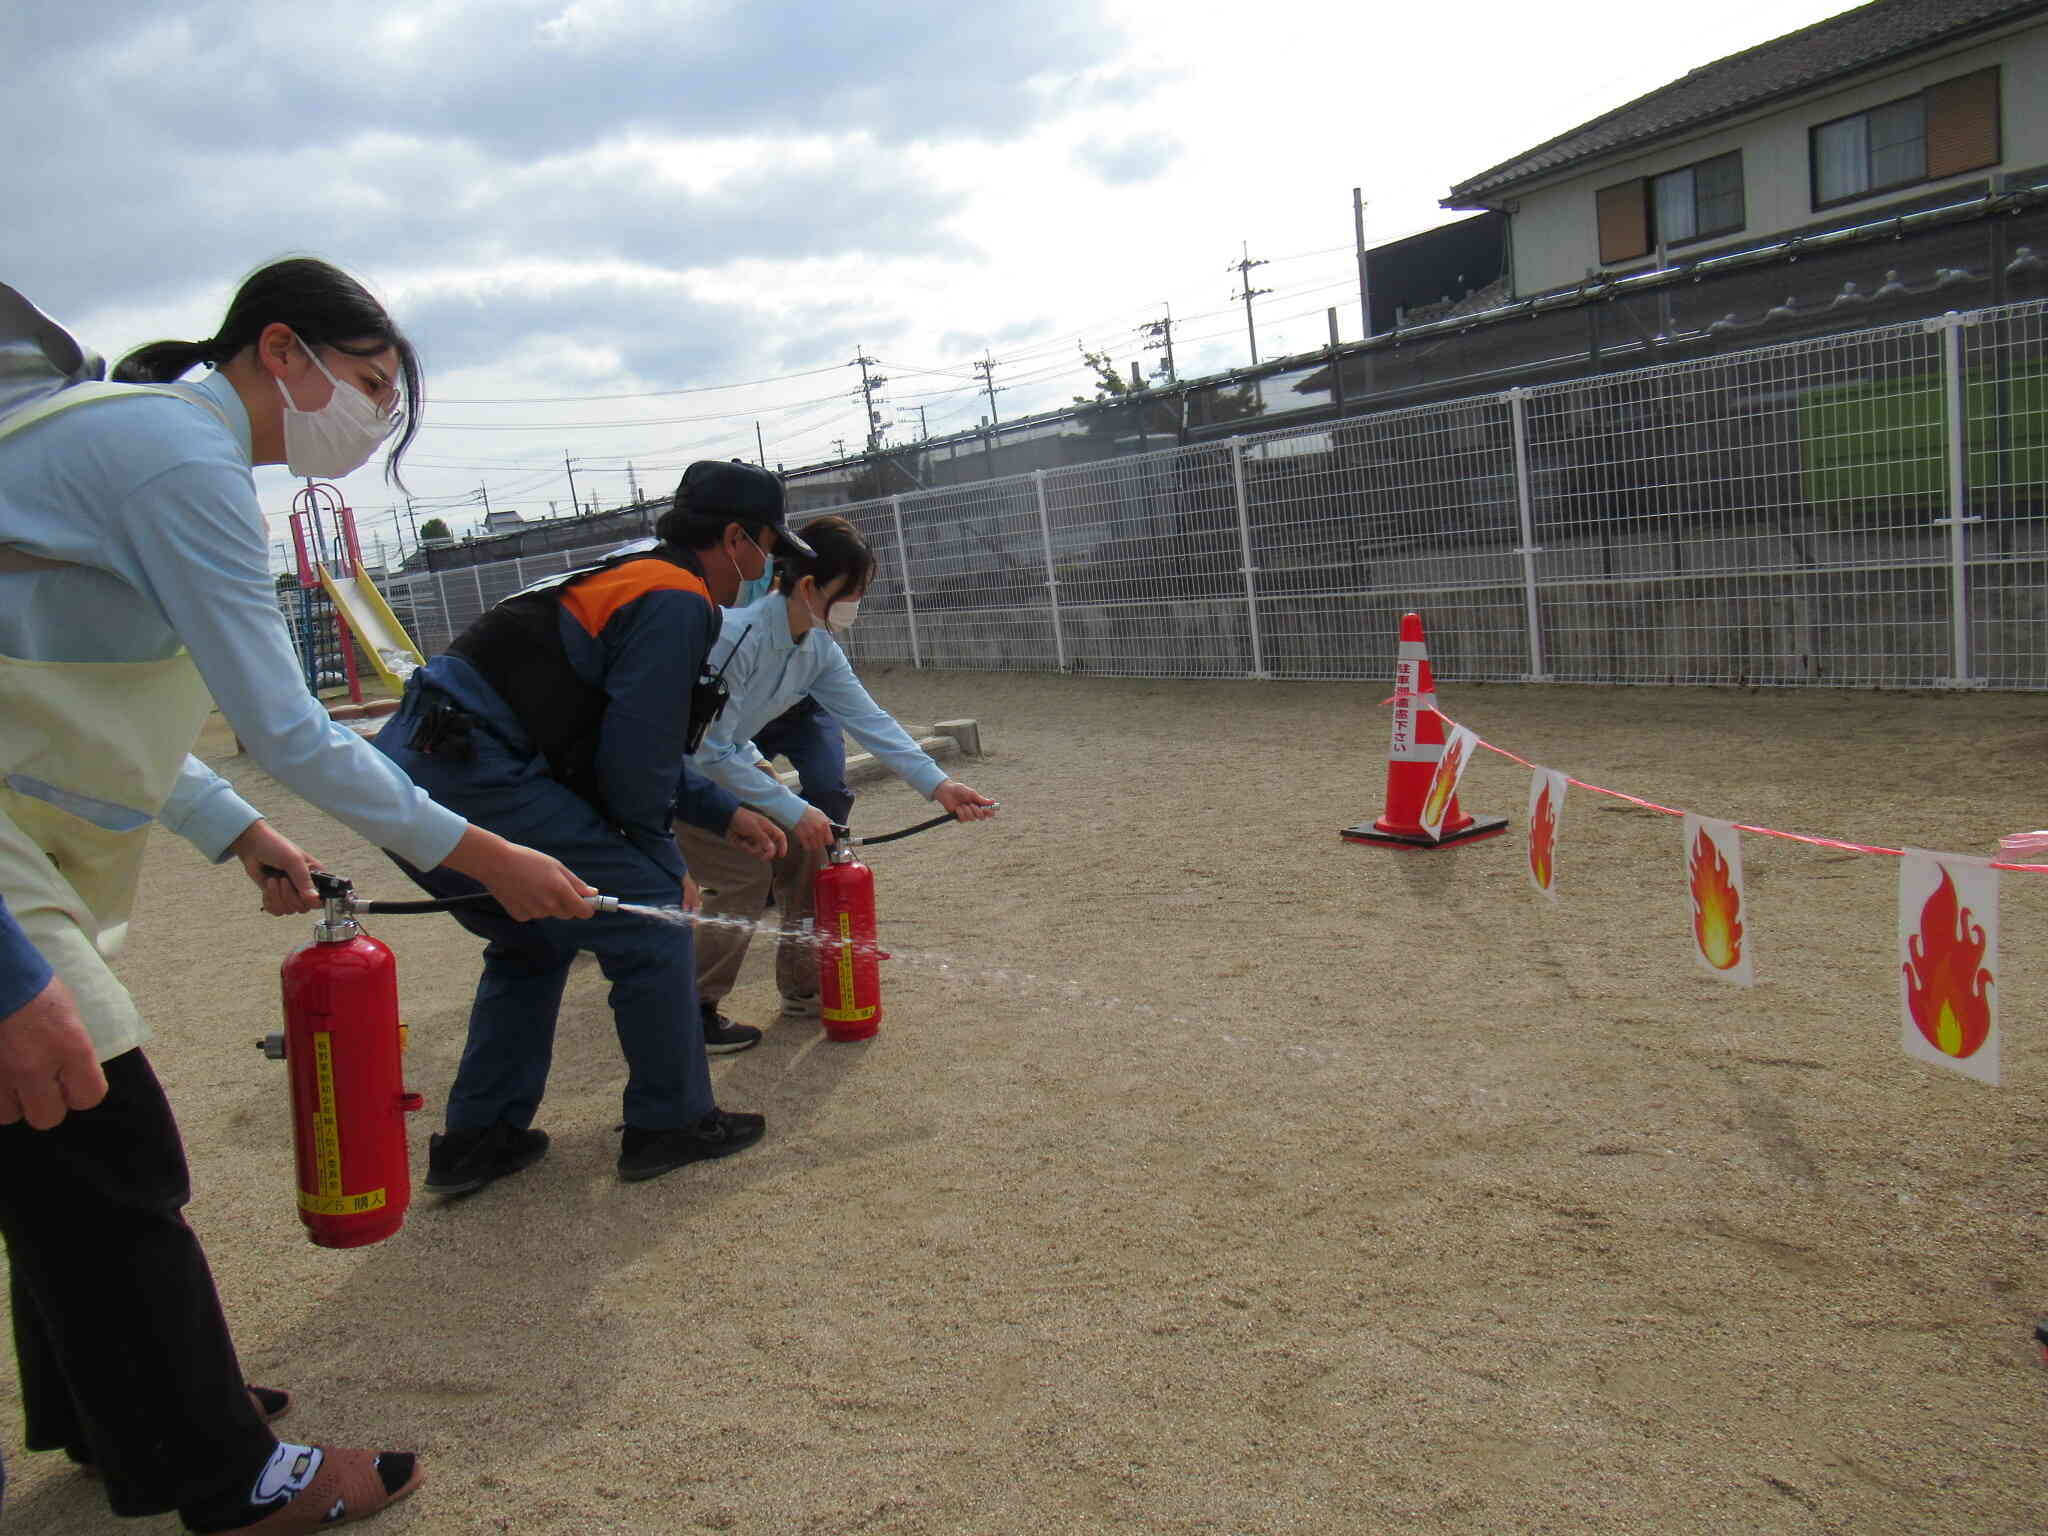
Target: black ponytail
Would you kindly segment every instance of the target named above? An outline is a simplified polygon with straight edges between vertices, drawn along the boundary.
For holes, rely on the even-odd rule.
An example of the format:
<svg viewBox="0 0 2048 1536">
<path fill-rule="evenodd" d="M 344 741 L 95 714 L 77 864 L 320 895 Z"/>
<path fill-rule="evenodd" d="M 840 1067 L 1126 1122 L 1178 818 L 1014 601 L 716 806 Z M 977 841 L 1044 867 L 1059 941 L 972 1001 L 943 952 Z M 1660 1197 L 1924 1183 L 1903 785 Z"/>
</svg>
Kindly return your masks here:
<svg viewBox="0 0 2048 1536">
<path fill-rule="evenodd" d="M 386 478 L 402 488 L 398 463 L 418 432 L 423 405 L 423 374 L 414 348 L 383 307 L 359 282 L 331 264 L 312 258 L 293 258 L 269 264 L 249 276 L 240 287 L 216 336 L 202 342 L 157 341 L 129 352 L 114 368 L 110 377 L 123 382 L 166 382 L 176 380 L 200 364 L 218 367 L 254 344 L 267 324 L 285 323 L 306 346 L 325 346 L 357 356 L 369 356 L 390 347 L 399 354 L 406 422 L 386 461 Z"/>
<path fill-rule="evenodd" d="M 215 365 L 222 360 L 217 355 L 218 345 L 215 341 L 199 342 L 159 341 L 138 348 L 124 356 L 111 372 L 115 381 L 149 383 L 174 381 L 181 378 L 194 367 L 202 364 Z"/>
</svg>

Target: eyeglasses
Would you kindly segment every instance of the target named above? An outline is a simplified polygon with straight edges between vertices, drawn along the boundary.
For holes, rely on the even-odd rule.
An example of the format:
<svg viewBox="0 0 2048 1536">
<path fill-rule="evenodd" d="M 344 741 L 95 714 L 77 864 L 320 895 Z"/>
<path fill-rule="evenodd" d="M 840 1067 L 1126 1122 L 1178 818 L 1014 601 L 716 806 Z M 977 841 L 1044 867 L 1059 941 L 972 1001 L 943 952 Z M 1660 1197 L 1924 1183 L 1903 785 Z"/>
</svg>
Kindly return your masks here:
<svg viewBox="0 0 2048 1536">
<path fill-rule="evenodd" d="M 384 374 L 381 369 L 370 366 L 368 383 L 372 386 L 368 396 L 382 416 L 395 427 L 402 420 L 405 409 L 405 401 L 398 381 Z"/>
</svg>

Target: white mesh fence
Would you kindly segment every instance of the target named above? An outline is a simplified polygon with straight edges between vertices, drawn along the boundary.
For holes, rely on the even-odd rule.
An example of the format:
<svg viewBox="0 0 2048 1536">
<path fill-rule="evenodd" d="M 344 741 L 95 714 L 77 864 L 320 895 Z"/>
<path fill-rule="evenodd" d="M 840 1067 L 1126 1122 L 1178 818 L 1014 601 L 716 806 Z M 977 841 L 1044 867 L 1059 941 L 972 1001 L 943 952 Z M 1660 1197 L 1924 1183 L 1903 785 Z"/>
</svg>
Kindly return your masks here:
<svg viewBox="0 0 2048 1536">
<path fill-rule="evenodd" d="M 1401 614 L 1421 612 L 1439 677 L 1608 683 L 2048 687 L 2043 578 L 2048 575 L 2048 303 L 2036 302 L 893 497 L 840 509 L 876 548 L 880 567 L 847 645 L 857 663 L 1163 677 L 1389 678 Z M 600 558 L 611 545 L 394 580 L 392 607 L 430 655 L 491 603 L 540 577 Z"/>
</svg>

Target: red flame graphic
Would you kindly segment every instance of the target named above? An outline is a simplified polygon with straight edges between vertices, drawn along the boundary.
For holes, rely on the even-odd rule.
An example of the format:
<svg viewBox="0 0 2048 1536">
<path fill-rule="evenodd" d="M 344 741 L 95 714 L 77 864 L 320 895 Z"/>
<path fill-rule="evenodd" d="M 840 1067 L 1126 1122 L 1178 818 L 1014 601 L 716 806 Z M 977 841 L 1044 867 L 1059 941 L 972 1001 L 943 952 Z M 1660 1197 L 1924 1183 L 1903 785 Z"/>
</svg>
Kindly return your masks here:
<svg viewBox="0 0 2048 1536">
<path fill-rule="evenodd" d="M 1460 737 L 1442 756 L 1426 793 L 1421 818 L 1424 826 L 1432 826 L 1441 822 L 1447 813 L 1449 803 L 1453 795 L 1467 747 L 1468 738 Z"/>
<path fill-rule="evenodd" d="M 1984 928 L 1972 921 L 1972 910 L 1962 906 L 1950 873 L 1943 867 L 1940 884 L 1922 907 L 1920 932 L 1908 938 L 1909 960 L 1901 967 L 1907 982 L 1907 1007 L 1919 1031 L 1935 1048 L 1955 1058 L 1969 1057 L 1988 1039 L 1992 1021 L 1992 973 L 1981 965 L 1988 944 Z"/>
<path fill-rule="evenodd" d="M 1529 867 L 1536 884 L 1544 890 L 1549 891 L 1554 871 L 1553 867 L 1556 821 L 1551 802 L 1551 785 L 1546 781 L 1531 818 L 1528 849 Z"/>
<path fill-rule="evenodd" d="M 1701 954 L 1715 969 L 1732 969 L 1741 963 L 1744 927 L 1740 919 L 1741 898 L 1731 879 L 1729 862 L 1723 857 L 1713 839 L 1702 828 L 1697 835 L 1691 854 L 1690 886 L 1696 940 Z"/>
</svg>

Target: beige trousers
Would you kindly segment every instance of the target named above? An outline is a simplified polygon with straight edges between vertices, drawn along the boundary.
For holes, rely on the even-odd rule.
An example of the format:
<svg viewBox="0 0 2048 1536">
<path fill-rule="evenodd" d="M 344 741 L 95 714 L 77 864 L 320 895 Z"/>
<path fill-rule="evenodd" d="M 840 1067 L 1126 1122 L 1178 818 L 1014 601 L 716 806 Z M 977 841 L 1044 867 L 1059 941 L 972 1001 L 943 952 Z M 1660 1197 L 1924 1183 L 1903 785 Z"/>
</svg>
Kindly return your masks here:
<svg viewBox="0 0 2048 1536">
<path fill-rule="evenodd" d="M 813 1000 L 819 993 L 817 950 L 810 937 L 816 875 L 826 862 L 825 850 L 804 850 L 792 841 L 787 855 L 769 863 L 708 832 L 679 824 L 675 836 L 690 873 L 704 891 L 704 916 L 734 919 L 733 923 L 700 923 L 695 935 L 698 992 L 702 1005 L 714 1007 L 730 992 L 743 963 L 753 931 L 751 926 L 763 916 L 772 885 L 783 936 L 776 950 L 776 982 L 785 1000 Z"/>
</svg>

